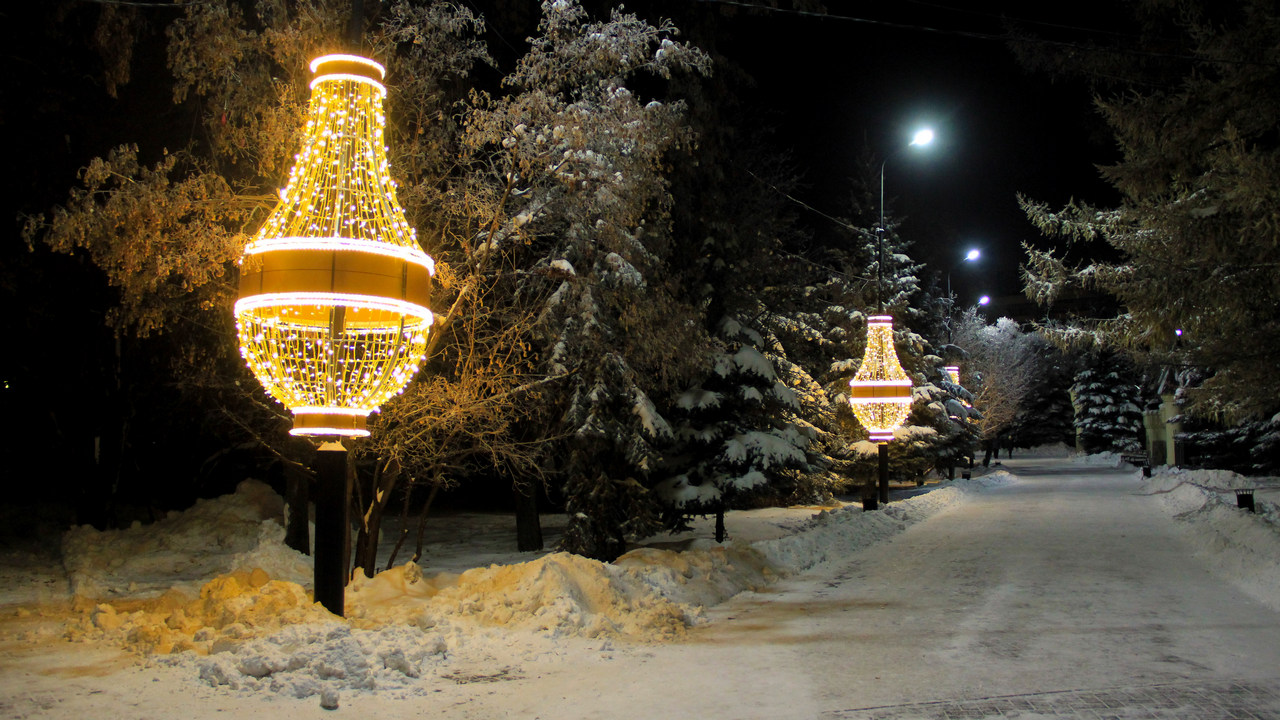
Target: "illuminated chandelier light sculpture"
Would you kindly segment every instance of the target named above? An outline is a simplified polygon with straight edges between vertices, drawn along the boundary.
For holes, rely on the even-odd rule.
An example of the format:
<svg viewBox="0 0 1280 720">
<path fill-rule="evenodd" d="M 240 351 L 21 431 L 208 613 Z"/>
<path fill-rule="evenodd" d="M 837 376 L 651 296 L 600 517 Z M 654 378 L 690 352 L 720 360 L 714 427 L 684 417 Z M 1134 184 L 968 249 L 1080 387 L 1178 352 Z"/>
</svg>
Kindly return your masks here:
<svg viewBox="0 0 1280 720">
<path fill-rule="evenodd" d="M 279 203 L 244 251 L 235 313 L 242 357 L 268 393 L 294 412 L 293 435 L 367 436 L 366 417 L 407 384 L 421 364 L 433 315 L 427 308 L 435 262 L 421 249 L 396 197 L 384 143 L 384 67 L 369 59 L 352 55 L 326 55 L 313 60 L 310 104 L 304 140 Z"/>
<path fill-rule="evenodd" d="M 950 378 L 951 382 L 957 385 L 960 385 L 960 368 L 957 366 L 945 366 L 944 370 Z"/>
<path fill-rule="evenodd" d="M 892 316 L 882 315 L 868 317 L 866 348 L 861 365 L 851 381 L 850 403 L 855 416 L 868 431 L 871 442 L 884 443 L 893 440 L 893 431 L 909 416 L 912 399 L 912 383 L 899 363 L 893 343 Z"/>
</svg>

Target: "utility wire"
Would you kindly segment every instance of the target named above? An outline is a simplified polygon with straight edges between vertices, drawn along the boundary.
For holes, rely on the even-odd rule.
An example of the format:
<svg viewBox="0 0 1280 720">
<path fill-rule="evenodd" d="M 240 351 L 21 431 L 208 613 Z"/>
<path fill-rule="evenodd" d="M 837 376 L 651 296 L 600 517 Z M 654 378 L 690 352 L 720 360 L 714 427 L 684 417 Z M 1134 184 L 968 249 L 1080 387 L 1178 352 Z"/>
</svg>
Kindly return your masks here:
<svg viewBox="0 0 1280 720">
<path fill-rule="evenodd" d="M 830 215 L 823 211 L 795 197 L 766 180 L 758 176 L 750 170 L 743 168 L 746 173 L 783 197 L 800 206 L 850 231 L 870 237 L 875 236 L 864 229 L 850 224 L 843 220 Z"/>
<path fill-rule="evenodd" d="M 1109 52 L 1124 55 L 1179 60 L 1198 63 L 1229 65 L 1249 65 L 1265 67 L 1280 67 L 1280 63 L 1246 60 L 1210 58 L 1184 54 L 1155 52 L 1123 47 L 1105 47 L 1031 36 L 1020 37 L 1009 33 L 994 33 L 951 29 L 853 16 L 766 6 L 740 0 L 697 0 L 698 2 L 734 6 L 773 13 L 842 21 L 895 29 L 961 37 L 972 39 L 1003 42 L 1017 41 L 1042 44 L 1090 52 Z M 1085 32 L 1097 32 L 1091 30 L 1058 26 Z"/>
<path fill-rule="evenodd" d="M 211 4 L 212 0 L 175 0 L 172 2 L 150 2 L 142 0 L 78 0 L 81 2 L 90 2 L 105 5 L 110 5 L 149 8 L 182 8 L 186 7 Z"/>
<path fill-rule="evenodd" d="M 1031 20 L 1023 18 L 960 7 L 956 7 L 924 0 L 899 0 L 903 2 L 937 10 L 998 20 L 1014 21 L 1026 25 L 1032 25 L 1050 28 L 1102 35 L 1123 39 L 1133 39 L 1132 34 L 1100 29 L 1082 27 L 1044 21 Z"/>
</svg>

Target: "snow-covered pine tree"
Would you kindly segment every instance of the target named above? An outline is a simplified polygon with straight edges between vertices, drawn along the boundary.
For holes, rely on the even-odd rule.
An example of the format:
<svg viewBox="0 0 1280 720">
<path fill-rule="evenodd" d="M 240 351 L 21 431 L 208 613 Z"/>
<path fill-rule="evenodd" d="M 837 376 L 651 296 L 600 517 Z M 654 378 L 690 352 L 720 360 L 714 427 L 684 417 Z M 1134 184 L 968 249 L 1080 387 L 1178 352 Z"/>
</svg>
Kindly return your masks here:
<svg viewBox="0 0 1280 720">
<path fill-rule="evenodd" d="M 1074 202 L 1057 212 L 1041 203 L 1022 201 L 1030 219 L 1047 235 L 1069 241 L 1061 254 L 1028 247 L 1027 291 L 1040 302 L 1050 303 L 1070 285 L 1114 296 L 1124 310 L 1107 320 L 1077 322 L 1077 332 L 1064 335 L 1139 354 L 1144 365 L 1196 366 L 1207 370 L 1207 380 L 1187 392 L 1189 414 L 1231 422 L 1266 419 L 1280 409 L 1280 282 L 1280 224 L 1275 193 L 1280 181 L 1280 69 L 1274 50 L 1280 46 L 1280 9 L 1268 0 L 1247 0 L 1226 4 L 1210 0 L 1157 0 L 1132 4 L 1135 32 L 1117 36 L 1095 52 L 1064 51 L 1049 43 L 1016 43 L 1029 65 L 1088 81 L 1121 155 L 1120 161 L 1102 169 L 1104 178 L 1121 194 L 1119 205 L 1109 209 Z M 1104 252 L 1094 252 L 1089 243 L 1105 243 Z M 1075 264 L 1081 255 L 1098 259 Z"/>
<path fill-rule="evenodd" d="M 779 380 L 772 363 L 762 351 L 766 342 L 761 334 L 733 319 L 724 319 L 719 332 L 724 345 L 706 379 L 678 397 L 672 414 L 676 417 L 675 434 L 678 444 L 666 469 L 673 474 L 656 487 L 667 508 L 668 525 L 673 529 L 683 529 L 687 516 L 714 513 L 716 517 L 716 542 L 725 541 L 724 512 L 743 505 L 751 496 L 769 493 L 771 480 L 785 470 L 806 470 L 809 435 L 787 417 L 800 407 L 795 393 Z"/>
<path fill-rule="evenodd" d="M 1070 446 L 1074 444 L 1074 410 L 1071 400 L 1070 390 L 1081 361 L 1079 354 L 1064 351 L 1043 339 L 1035 348 L 1040 357 L 1039 371 L 1035 376 L 1024 403 L 1016 413 L 1008 431 L 1008 441 L 1014 446 L 1027 448 L 1063 444 Z"/>
<path fill-rule="evenodd" d="M 623 553 L 626 537 L 657 530 L 658 505 L 647 484 L 669 431 L 651 396 L 661 398 L 684 386 L 702 363 L 707 342 L 695 310 L 664 285 L 669 281 L 671 196 L 664 175 L 664 160 L 690 142 L 682 103 L 642 98 L 632 87 L 657 88 L 674 73 L 706 71 L 707 58 L 674 39 L 674 26 L 656 27 L 618 10 L 606 21 L 592 21 L 576 0 L 549 0 L 542 5 L 543 18 L 527 55 L 502 83 L 512 91 L 500 97 L 481 97 L 469 128 L 471 145 L 495 150 L 491 174 L 507 183 L 509 208 L 506 218 L 477 239 L 477 255 L 511 247 L 522 248 L 516 266 L 532 269 L 518 293 L 544 307 L 538 319 L 544 372 L 561 379 L 558 393 L 544 396 L 562 407 L 563 464 L 560 470 L 569 522 L 564 549 L 608 561 Z"/>
<path fill-rule="evenodd" d="M 850 359 L 851 346 L 858 343 L 865 324 L 865 315 L 857 309 L 865 304 L 862 278 L 842 271 L 848 260 L 842 253 L 832 251 L 822 264 L 791 256 L 778 263 L 779 281 L 767 288 L 755 313 L 767 346 L 767 355 L 774 363 L 782 382 L 796 393 L 799 405 L 796 421 L 802 423 L 813 439 L 809 447 L 809 463 L 813 470 L 795 487 L 792 501 L 810 502 L 828 499 L 833 493 L 846 491 L 854 474 L 853 463 L 861 462 L 851 443 L 856 422 L 844 399 L 848 381 L 857 369 L 857 358 Z"/>
<path fill-rule="evenodd" d="M 921 476 L 930 469 L 953 478 L 955 466 L 965 464 L 966 459 L 972 458 L 981 436 L 979 423 L 981 415 L 972 405 L 974 396 L 960 384 L 954 382 L 941 368 L 934 366 L 932 372 L 923 372 L 926 382 L 916 387 L 914 393 L 918 400 L 905 425 L 931 429 L 933 433 L 911 438 L 911 442 L 920 446 L 906 456 L 910 459 L 916 457 L 916 473 Z"/>
<path fill-rule="evenodd" d="M 1071 391 L 1075 413 L 1074 425 L 1077 431 L 1077 442 L 1083 451 L 1091 453 L 1108 451 L 1120 453 L 1134 453 L 1142 451 L 1142 412 L 1139 386 L 1117 357 L 1104 355 L 1076 376 Z"/>
</svg>

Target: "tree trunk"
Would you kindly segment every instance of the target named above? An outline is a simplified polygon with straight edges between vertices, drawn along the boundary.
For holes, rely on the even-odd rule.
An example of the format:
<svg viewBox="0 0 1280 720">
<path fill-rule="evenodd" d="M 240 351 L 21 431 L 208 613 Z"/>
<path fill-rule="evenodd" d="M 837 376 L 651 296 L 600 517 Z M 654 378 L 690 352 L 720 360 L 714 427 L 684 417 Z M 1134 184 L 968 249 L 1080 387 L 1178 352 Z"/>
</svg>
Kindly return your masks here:
<svg viewBox="0 0 1280 720">
<path fill-rule="evenodd" d="M 723 502 L 717 504 L 716 508 L 715 525 L 715 539 L 717 543 L 723 543 L 727 535 L 725 525 L 725 508 Z"/>
<path fill-rule="evenodd" d="M 354 562 L 356 568 L 361 568 L 367 577 L 373 577 L 376 572 L 377 555 L 379 543 L 380 527 L 386 505 L 397 482 L 400 472 L 398 463 L 394 459 L 383 467 L 377 468 L 373 479 L 371 496 L 365 501 L 367 506 L 361 510 Z"/>
<path fill-rule="evenodd" d="M 411 559 L 416 564 L 421 558 L 425 532 L 425 523 L 429 513 L 430 508 L 439 490 L 440 486 L 438 482 L 433 481 L 429 493 L 428 497 L 421 511 L 418 524 L 415 551 Z M 407 527 L 400 541 L 407 535 Z M 399 548 L 399 542 L 396 548 L 397 552 Z"/>
<path fill-rule="evenodd" d="M 544 542 L 540 525 L 540 520 L 537 504 L 537 487 L 530 483 L 521 484 L 517 483 L 512 485 L 515 498 L 515 514 L 518 551 L 525 552 L 540 551 L 544 549 Z"/>
<path fill-rule="evenodd" d="M 283 468 L 286 486 L 286 502 L 289 508 L 286 530 L 285 542 L 288 547 L 304 554 L 310 555 L 309 510 L 311 476 L 303 468 L 292 463 L 285 463 Z"/>
</svg>

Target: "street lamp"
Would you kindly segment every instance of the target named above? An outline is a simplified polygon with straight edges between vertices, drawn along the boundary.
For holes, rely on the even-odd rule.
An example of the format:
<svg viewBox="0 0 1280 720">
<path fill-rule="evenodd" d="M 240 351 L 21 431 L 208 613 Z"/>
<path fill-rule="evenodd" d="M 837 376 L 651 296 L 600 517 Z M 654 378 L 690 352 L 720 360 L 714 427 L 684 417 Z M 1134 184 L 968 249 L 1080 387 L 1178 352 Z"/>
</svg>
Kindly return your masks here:
<svg viewBox="0 0 1280 720">
<path fill-rule="evenodd" d="M 885 203 L 885 168 L 887 164 L 888 157 L 882 161 L 880 172 L 880 215 L 877 230 L 878 245 L 877 250 L 877 303 L 880 314 L 884 312 L 882 287 L 884 259 L 883 254 L 883 238 L 886 230 L 884 217 Z M 907 147 L 923 147 L 931 144 L 935 136 L 932 129 L 925 127 L 916 131 Z"/>
<path fill-rule="evenodd" d="M 992 301 L 990 297 L 986 295 L 982 295 L 979 299 L 977 304 L 980 306 L 984 306 L 988 305 Z"/>
<path fill-rule="evenodd" d="M 856 417 L 867 431 L 869 439 L 878 444 L 878 460 L 879 500 L 885 504 L 888 500 L 888 444 L 893 438 L 894 429 L 901 425 L 910 413 L 913 389 L 911 380 L 899 363 L 894 346 L 892 316 L 881 315 L 869 317 L 867 323 L 867 342 L 861 364 L 850 384 L 849 402 Z"/>
<path fill-rule="evenodd" d="M 312 63 L 311 99 L 301 148 L 279 202 L 243 252 L 235 317 L 242 357 L 267 392 L 293 412 L 293 434 L 324 439 L 315 463 L 317 478 L 315 564 L 315 599 L 334 614 L 343 615 L 348 525 L 349 482 L 343 437 L 367 436 L 366 418 L 408 383 L 423 360 L 433 316 L 428 306 L 435 263 L 420 247 L 397 199 L 385 145 L 383 66 L 363 56 L 336 54 L 316 58 Z"/>
<path fill-rule="evenodd" d="M 966 262 L 972 262 L 978 260 L 981 254 L 979 249 L 973 248 L 968 251 L 964 257 L 949 268 L 946 273 L 948 308 L 948 312 L 946 320 L 947 338 L 948 345 L 952 342 L 952 329 L 951 324 L 954 305 L 954 299 L 951 288 L 950 275 L 953 270 Z"/>
<path fill-rule="evenodd" d="M 909 415 L 912 398 L 912 383 L 898 361 L 893 342 L 892 317 L 884 314 L 883 291 L 883 272 L 884 264 L 883 245 L 885 230 L 884 207 L 885 168 L 889 158 L 885 158 L 880 167 L 880 220 L 877 230 L 877 303 L 880 314 L 868 318 L 866 345 L 861 365 L 850 383 L 850 404 L 855 415 L 868 432 L 870 440 L 878 444 L 878 493 L 880 502 L 888 503 L 888 442 L 893 439 L 893 432 Z M 923 127 L 914 134 L 909 146 L 924 147 L 934 140 L 933 130 Z M 875 509 L 869 500 L 864 508 Z"/>
</svg>

